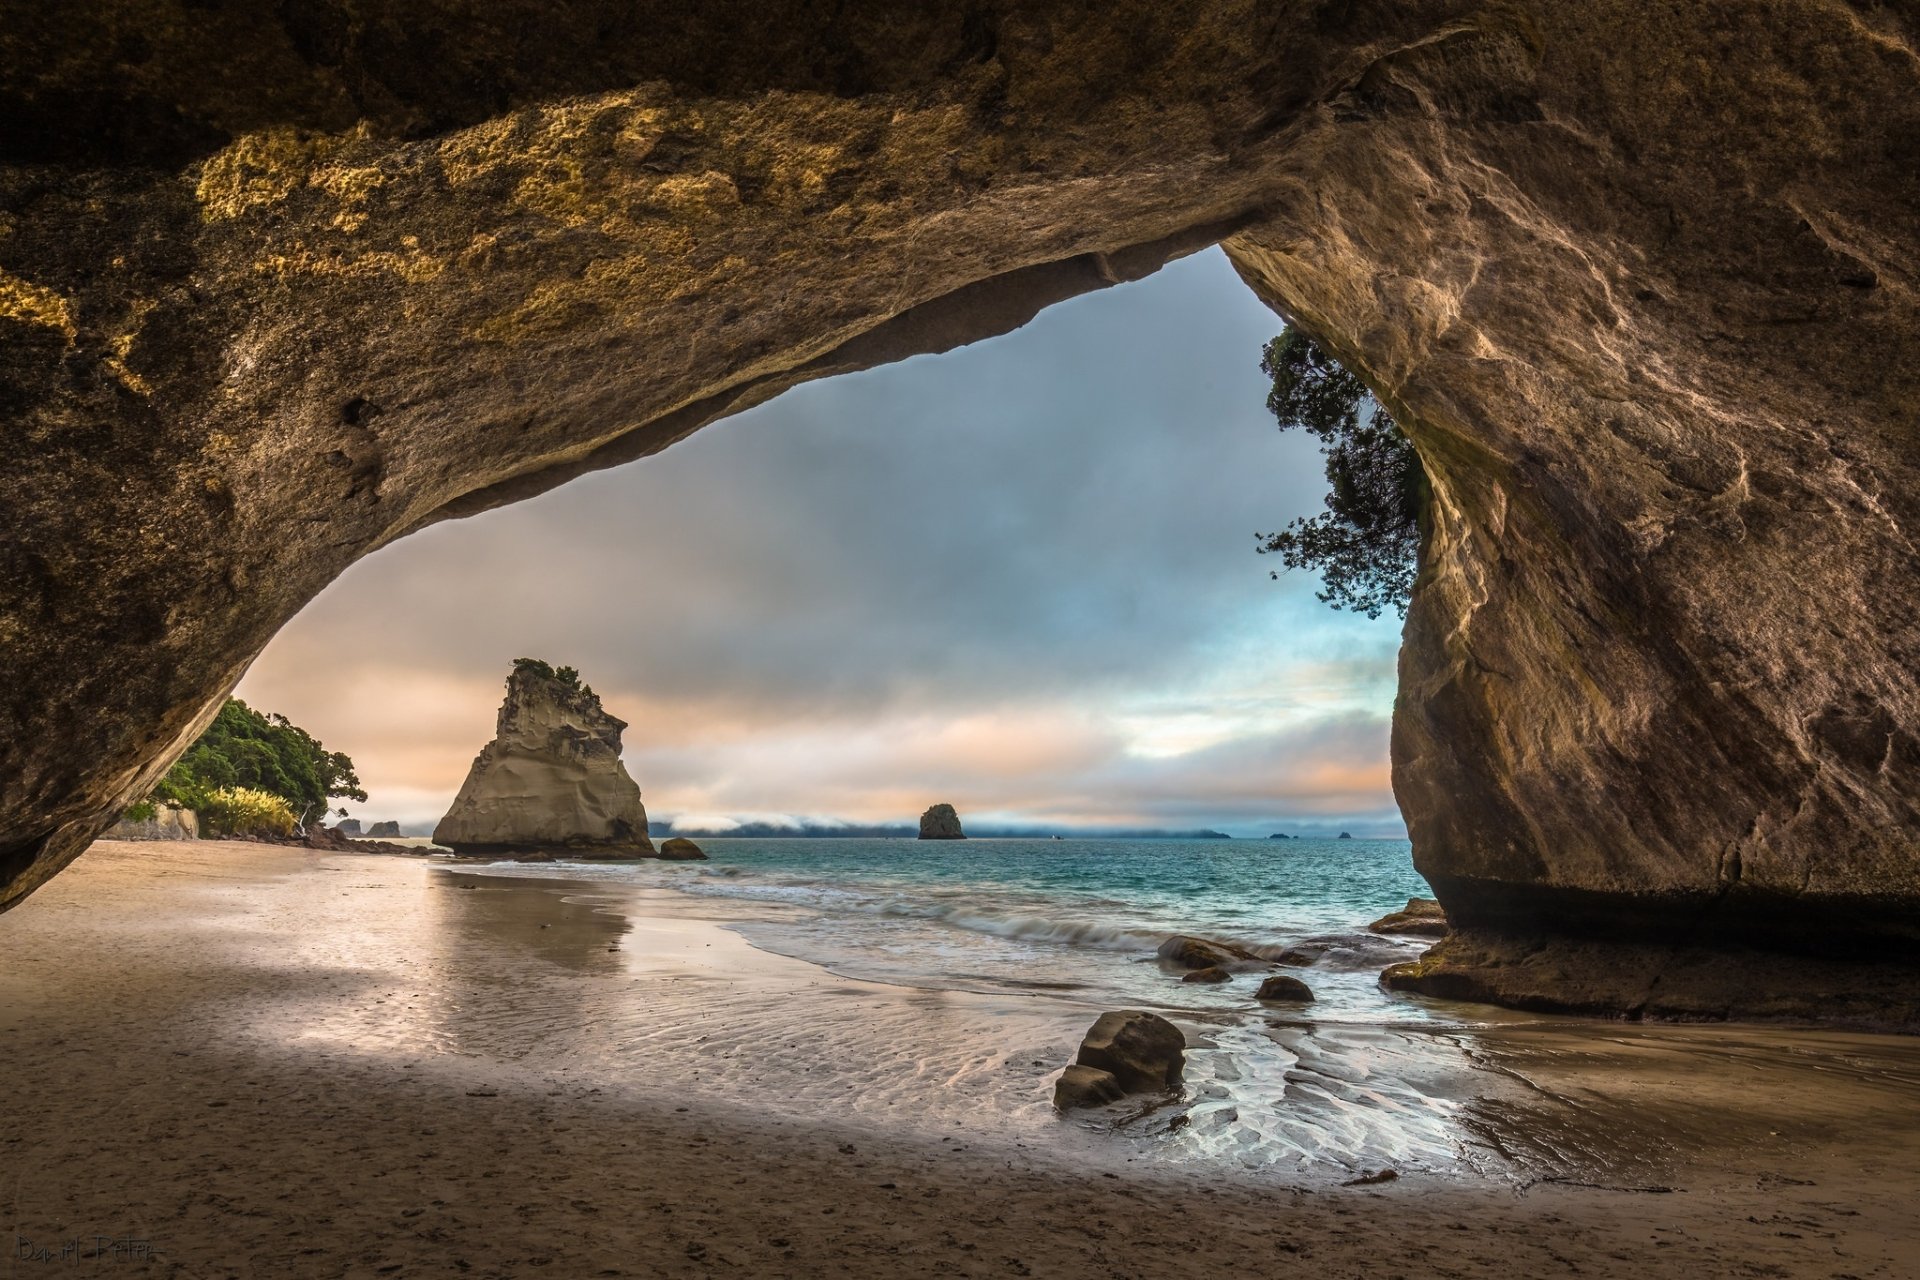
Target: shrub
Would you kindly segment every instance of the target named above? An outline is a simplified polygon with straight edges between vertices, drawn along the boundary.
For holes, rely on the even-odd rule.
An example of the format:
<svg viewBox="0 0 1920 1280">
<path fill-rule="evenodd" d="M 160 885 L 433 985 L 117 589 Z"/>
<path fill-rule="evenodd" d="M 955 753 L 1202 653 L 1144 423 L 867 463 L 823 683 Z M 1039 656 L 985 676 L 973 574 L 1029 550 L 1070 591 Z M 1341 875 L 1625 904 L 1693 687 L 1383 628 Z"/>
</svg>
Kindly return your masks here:
<svg viewBox="0 0 1920 1280">
<path fill-rule="evenodd" d="M 152 800 L 148 799 L 136 803 L 128 807 L 122 814 L 122 821 L 139 823 L 152 820 L 157 815 L 157 806 Z"/>
<path fill-rule="evenodd" d="M 207 796 L 199 814 L 204 833 L 240 837 L 268 835 L 285 837 L 293 832 L 296 820 L 291 807 L 284 798 L 265 791 L 250 788 L 226 787 L 213 790 Z"/>
<path fill-rule="evenodd" d="M 516 672 L 524 670 L 548 680 L 554 681 L 569 689 L 591 695 L 592 689 L 582 682 L 578 670 L 570 666 L 555 667 L 543 660 L 524 657 L 513 660 Z"/>
<path fill-rule="evenodd" d="M 343 753 L 327 751 L 320 742 L 281 715 L 259 713 L 239 699 L 229 699 L 208 729 L 161 780 L 151 798 L 199 811 L 205 809 L 217 791 L 236 788 L 264 791 L 284 798 L 299 820 L 328 808 L 329 798 L 344 797 L 366 801 L 351 760 Z"/>
</svg>

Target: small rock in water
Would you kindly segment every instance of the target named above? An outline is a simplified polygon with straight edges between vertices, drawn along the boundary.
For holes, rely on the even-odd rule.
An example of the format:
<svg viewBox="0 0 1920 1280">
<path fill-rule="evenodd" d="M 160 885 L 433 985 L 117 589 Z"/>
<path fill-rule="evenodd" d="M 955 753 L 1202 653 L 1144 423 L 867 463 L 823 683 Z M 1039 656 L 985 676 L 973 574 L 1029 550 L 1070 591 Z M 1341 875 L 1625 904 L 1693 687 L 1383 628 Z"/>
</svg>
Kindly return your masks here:
<svg viewBox="0 0 1920 1280">
<path fill-rule="evenodd" d="M 1274 975 L 1265 979 L 1256 993 L 1256 999 L 1265 1002 L 1310 1003 L 1316 999 L 1312 991 L 1302 980 L 1285 975 Z"/>
<path fill-rule="evenodd" d="M 1174 967 L 1184 969 L 1228 968 L 1247 963 L 1264 964 L 1261 958 L 1246 950 L 1232 945 L 1184 935 L 1173 935 L 1162 943 L 1156 953 L 1159 959 Z"/>
<path fill-rule="evenodd" d="M 1199 983 L 1214 984 L 1230 982 L 1232 976 L 1228 971 L 1216 965 L 1188 972 L 1183 976 L 1182 981 L 1188 983 Z"/>
<path fill-rule="evenodd" d="M 1075 1064 L 1110 1072 L 1127 1093 L 1170 1091 L 1180 1083 L 1184 1068 L 1185 1037 L 1175 1025 L 1158 1015 L 1138 1010 L 1123 1010 L 1103 1014 L 1084 1037 Z"/>
<path fill-rule="evenodd" d="M 672 837 L 663 841 L 658 850 L 658 857 L 667 860 L 706 860 L 708 856 L 695 842 L 684 837 Z"/>
<path fill-rule="evenodd" d="M 1121 1099 L 1125 1093 L 1116 1077 L 1110 1072 L 1096 1068 L 1075 1064 L 1067 1067 L 1056 1084 L 1052 1104 L 1060 1111 L 1101 1106 Z"/>
<path fill-rule="evenodd" d="M 1361 1186 L 1377 1185 L 1397 1180 L 1398 1176 L 1397 1171 L 1388 1168 L 1377 1171 L 1363 1174 L 1355 1178 L 1345 1181 L 1341 1185 L 1350 1187 Z"/>
</svg>

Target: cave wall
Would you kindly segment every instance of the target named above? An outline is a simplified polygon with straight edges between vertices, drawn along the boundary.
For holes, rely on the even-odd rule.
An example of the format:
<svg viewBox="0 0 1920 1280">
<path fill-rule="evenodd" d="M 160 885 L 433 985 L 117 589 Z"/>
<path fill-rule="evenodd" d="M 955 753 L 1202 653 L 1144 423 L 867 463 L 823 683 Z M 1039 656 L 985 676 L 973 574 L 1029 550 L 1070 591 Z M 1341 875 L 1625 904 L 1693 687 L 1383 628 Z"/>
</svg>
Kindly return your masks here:
<svg viewBox="0 0 1920 1280">
<path fill-rule="evenodd" d="M 1253 288 L 1366 375 L 1413 436 L 1434 481 L 1434 528 L 1402 655 L 1393 772 L 1420 866 L 1463 929 L 1453 969 L 1497 970 L 1495 939 L 1583 938 L 1904 954 L 1920 945 L 1916 654 L 1914 251 L 1920 240 L 1920 72 L 1911 6 L 1804 0 L 1665 6 L 1523 2 L 843 5 L 664 5 L 640 25 L 611 3 L 284 4 L 273 10 L 101 1 L 46 11 L 0 35 L 0 115 L 28 123 L 0 142 L 0 393 L 11 439 L 0 463 L 0 642 L 15 679 L 0 699 L 0 905 L 16 901 L 68 860 L 173 758 L 276 629 L 355 558 L 429 521 L 481 510 L 651 451 L 797 382 L 1004 332 L 1053 300 L 1149 272 L 1170 256 L 1220 240 Z"/>
</svg>

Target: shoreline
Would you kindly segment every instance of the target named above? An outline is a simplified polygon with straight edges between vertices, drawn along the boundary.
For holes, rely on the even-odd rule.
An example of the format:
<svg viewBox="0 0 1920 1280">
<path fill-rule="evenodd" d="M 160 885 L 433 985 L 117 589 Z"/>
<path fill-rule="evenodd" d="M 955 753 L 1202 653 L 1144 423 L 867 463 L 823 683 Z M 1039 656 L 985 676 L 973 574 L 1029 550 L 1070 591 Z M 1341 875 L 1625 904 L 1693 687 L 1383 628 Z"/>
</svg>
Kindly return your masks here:
<svg viewBox="0 0 1920 1280">
<path fill-rule="evenodd" d="M 0 1068 L 25 1091 L 0 1122 L 0 1150 L 17 1175 L 0 1189 L 18 1240 L 148 1239 L 152 1274 L 1111 1275 L 1362 1270 L 1445 1276 L 1584 1273 L 1635 1277 L 1909 1275 L 1920 1253 L 1906 1194 L 1920 1182 L 1914 1114 L 1920 1066 L 1895 1038 L 1541 1022 L 1475 1040 L 1483 1077 L 1509 1081 L 1508 1111 L 1549 1094 L 1578 1100 L 1595 1125 L 1528 1130 L 1481 1115 L 1499 1141 L 1523 1130 L 1574 1146 L 1594 1143 L 1639 1108 L 1648 1162 L 1601 1186 L 1407 1174 L 1375 1186 L 1142 1157 L 1127 1141 L 1063 1120 L 1030 1129 L 904 1123 L 878 1087 L 830 1105 L 866 1053 L 873 1082 L 903 1070 L 874 1032 L 915 1025 L 1008 1039 L 1034 1019 L 1016 1000 L 859 983 L 751 946 L 710 903 L 610 899 L 603 886 L 434 887 L 477 874 L 409 858 L 221 842 L 166 847 L 105 842 L 0 923 Z M 794 1107 L 767 1095 L 796 1059 L 821 1068 Z M 815 1033 L 805 1046 L 765 1038 L 797 1020 Z M 991 1044 L 968 1070 L 992 1078 Z M 58 1274 L 16 1258 L 10 1274 Z M 966 1071 L 924 1087 L 964 1090 Z"/>
</svg>

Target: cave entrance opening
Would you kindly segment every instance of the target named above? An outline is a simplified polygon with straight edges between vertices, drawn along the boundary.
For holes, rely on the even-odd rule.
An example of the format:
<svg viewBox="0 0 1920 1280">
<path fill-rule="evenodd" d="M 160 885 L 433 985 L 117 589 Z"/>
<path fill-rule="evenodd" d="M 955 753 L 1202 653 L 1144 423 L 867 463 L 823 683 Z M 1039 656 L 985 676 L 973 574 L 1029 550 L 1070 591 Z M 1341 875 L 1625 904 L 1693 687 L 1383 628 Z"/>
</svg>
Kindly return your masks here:
<svg viewBox="0 0 1920 1280">
<path fill-rule="evenodd" d="M 241 684 L 241 697 L 287 714 L 357 760 L 371 817 L 430 826 L 488 733 L 507 662 L 531 654 L 581 668 L 629 730 L 625 757 L 657 818 L 908 820 L 931 800 L 953 800 L 979 824 L 1226 831 L 1237 836 L 1400 832 L 1388 784 L 1387 734 L 1400 622 L 1329 611 L 1304 572 L 1271 581 L 1253 535 L 1319 508 L 1325 488 L 1319 447 L 1302 432 L 1280 432 L 1266 408 L 1260 350 L 1282 327 L 1214 248 L 1177 260 L 1149 278 L 1058 303 L 1018 330 L 955 350 L 804 385 L 640 462 L 582 477 L 545 496 L 426 529 L 356 564 L 280 633 Z"/>
</svg>

